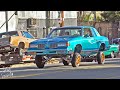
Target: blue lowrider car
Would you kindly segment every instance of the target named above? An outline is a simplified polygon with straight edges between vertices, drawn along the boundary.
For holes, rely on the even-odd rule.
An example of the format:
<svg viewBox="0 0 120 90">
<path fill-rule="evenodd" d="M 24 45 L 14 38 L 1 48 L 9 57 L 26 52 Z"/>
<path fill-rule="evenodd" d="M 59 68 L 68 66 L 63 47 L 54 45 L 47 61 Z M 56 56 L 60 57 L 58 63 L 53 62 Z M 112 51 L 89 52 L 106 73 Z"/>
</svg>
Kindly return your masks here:
<svg viewBox="0 0 120 90">
<path fill-rule="evenodd" d="M 82 61 L 92 62 L 94 60 L 98 62 L 98 64 L 103 64 L 105 60 L 105 56 L 103 52 L 104 51 L 109 49 L 109 41 L 107 37 L 103 36 L 101 36 L 95 28 L 90 26 L 66 26 L 64 27 L 59 27 L 52 30 L 46 38 L 36 40 L 30 43 L 30 46 L 27 51 L 29 55 L 35 55 L 35 62 L 38 68 L 43 68 L 45 64 L 45 62 L 51 59 L 52 58 L 62 58 L 64 66 L 65 65 L 69 65 L 70 61 L 72 65 L 74 67 L 75 67 L 79 66 Z"/>
</svg>

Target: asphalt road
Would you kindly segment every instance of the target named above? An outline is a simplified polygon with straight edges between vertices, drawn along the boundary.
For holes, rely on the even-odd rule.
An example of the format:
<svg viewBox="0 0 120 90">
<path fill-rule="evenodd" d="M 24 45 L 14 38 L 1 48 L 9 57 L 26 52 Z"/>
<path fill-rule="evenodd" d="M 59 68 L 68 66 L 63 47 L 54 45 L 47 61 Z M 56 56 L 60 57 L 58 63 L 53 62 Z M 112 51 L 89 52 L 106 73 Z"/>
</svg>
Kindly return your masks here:
<svg viewBox="0 0 120 90">
<path fill-rule="evenodd" d="M 70 65 L 69 66 L 65 66 L 61 63 L 57 64 L 46 64 L 44 68 L 42 69 L 37 68 L 35 64 L 32 63 L 32 64 L 28 66 L 24 66 L 24 65 L 20 67 L 3 68 L 0 68 L 0 78 L 3 79 L 120 79 L 120 59 L 115 59 L 117 60 L 106 60 L 105 64 L 103 65 L 99 65 L 95 62 L 82 62 L 80 66 L 76 68 L 75 66 L 75 68 Z"/>
</svg>

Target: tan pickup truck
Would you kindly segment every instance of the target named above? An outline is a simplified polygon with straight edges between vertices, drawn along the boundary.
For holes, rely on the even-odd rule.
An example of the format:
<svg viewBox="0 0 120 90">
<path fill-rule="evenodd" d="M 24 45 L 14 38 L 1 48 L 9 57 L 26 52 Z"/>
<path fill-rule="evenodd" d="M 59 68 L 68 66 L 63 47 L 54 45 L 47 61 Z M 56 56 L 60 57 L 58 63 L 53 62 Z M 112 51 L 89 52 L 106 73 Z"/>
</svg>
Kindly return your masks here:
<svg viewBox="0 0 120 90">
<path fill-rule="evenodd" d="M 0 33 L 0 55 L 3 55 L 1 56 L 0 57 L 0 61 L 4 61 L 6 65 L 7 64 L 13 64 L 13 63 L 22 61 L 21 51 L 20 51 L 21 49 L 24 50 L 28 48 L 29 47 L 29 43 L 35 40 L 36 40 L 34 36 L 27 31 L 10 31 L 8 32 Z M 10 61 L 11 57 L 13 60 Z"/>
<path fill-rule="evenodd" d="M 7 52 L 13 50 L 13 48 L 20 48 L 24 49 L 29 47 L 29 43 L 32 41 L 36 40 L 29 32 L 25 31 L 10 31 L 8 32 L 0 33 L 0 53 L 5 52 Z"/>
</svg>

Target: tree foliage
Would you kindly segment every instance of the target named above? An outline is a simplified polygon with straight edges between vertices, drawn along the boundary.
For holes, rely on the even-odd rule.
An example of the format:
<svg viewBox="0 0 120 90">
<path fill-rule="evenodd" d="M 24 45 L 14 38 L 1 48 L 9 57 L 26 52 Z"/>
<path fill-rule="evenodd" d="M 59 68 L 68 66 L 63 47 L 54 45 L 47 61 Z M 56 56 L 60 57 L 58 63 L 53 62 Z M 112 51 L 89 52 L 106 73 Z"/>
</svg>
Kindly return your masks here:
<svg viewBox="0 0 120 90">
<path fill-rule="evenodd" d="M 119 21 L 120 21 L 120 11 L 103 11 L 105 12 L 101 13 L 101 15 L 104 19 L 104 21 L 114 22 Z"/>
</svg>

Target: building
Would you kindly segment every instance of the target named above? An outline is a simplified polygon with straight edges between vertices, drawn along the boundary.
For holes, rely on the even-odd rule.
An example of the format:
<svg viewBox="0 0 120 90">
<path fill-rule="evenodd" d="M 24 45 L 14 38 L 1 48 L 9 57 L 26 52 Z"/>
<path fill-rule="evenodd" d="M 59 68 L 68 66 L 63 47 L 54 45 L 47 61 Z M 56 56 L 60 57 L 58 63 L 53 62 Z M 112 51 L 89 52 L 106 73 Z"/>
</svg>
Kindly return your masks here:
<svg viewBox="0 0 120 90">
<path fill-rule="evenodd" d="M 46 25 L 46 11 L 18 11 L 18 15 L 14 15 L 15 11 L 8 11 L 8 20 L 11 16 L 11 18 L 8 22 L 8 31 L 17 30 L 28 30 L 35 36 L 39 38 L 43 37 L 43 26 L 44 28 Z M 77 11 L 64 11 L 64 25 L 66 26 L 73 25 L 77 25 Z M 59 27 L 59 11 L 50 11 L 50 27 Z M 5 21 L 5 12 L 0 12 L 0 26 L 3 26 L 0 28 L 0 32 L 5 32 L 6 30 L 6 24 L 3 25 L 3 24 Z M 32 18 L 36 19 L 36 25 L 32 26 L 33 27 L 28 27 L 28 21 L 27 23 L 28 18 Z M 41 34 L 42 34 L 42 35 L 38 35 Z"/>
<path fill-rule="evenodd" d="M 46 27 L 46 11 L 18 11 L 18 15 L 14 15 L 15 11 L 8 11 L 8 19 L 11 19 L 8 22 L 8 31 L 21 30 L 27 30 L 32 33 L 35 37 L 40 38 L 42 38 L 46 36 L 46 30 L 42 28 L 45 27 Z M 108 36 L 108 30 L 109 32 L 111 36 L 110 36 L 111 38 L 120 37 L 120 30 L 117 29 L 117 26 L 115 26 L 111 24 L 103 22 L 98 22 L 100 23 L 96 24 L 96 28 L 101 28 L 103 29 L 99 30 L 102 35 L 104 35 Z M 70 26 L 72 25 L 77 26 L 78 24 L 78 20 L 77 22 L 78 17 L 77 12 L 79 11 L 64 11 L 64 25 L 66 26 Z M 59 15 L 59 11 L 50 11 L 50 27 L 59 27 L 59 22 L 60 20 Z M 0 13 L 0 33 L 2 32 L 6 32 L 5 14 L 5 13 L 6 12 L 2 11 Z M 28 20 L 30 18 L 34 18 L 35 25 L 30 26 Z M 96 16 L 102 17 L 99 15 L 104 11 L 98 11 L 96 12 Z M 88 21 L 93 21 L 94 19 L 94 17 L 93 12 L 90 17 L 90 20 Z M 90 11 L 84 11 L 85 16 L 86 15 L 88 15 L 92 12 Z M 86 22 L 82 24 L 82 23 L 81 21 L 79 25 L 89 25 L 89 24 L 90 23 Z M 113 35 L 112 36 L 111 32 L 118 33 Z M 114 29 L 112 28 L 116 27 L 116 29 Z M 88 24 L 84 24 L 87 23 L 88 23 Z M 110 29 L 111 27 L 112 29 Z M 49 30 L 50 32 L 50 29 Z"/>
</svg>

